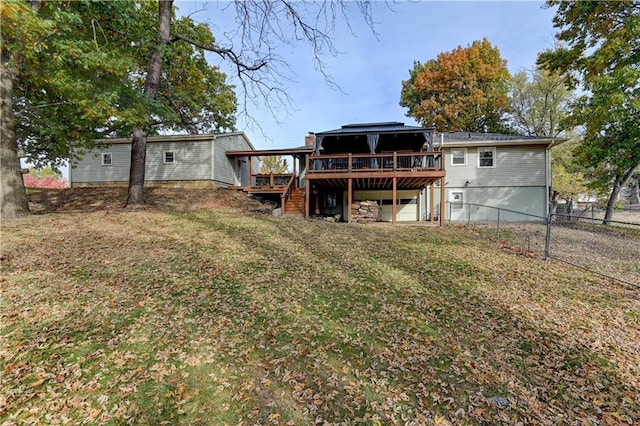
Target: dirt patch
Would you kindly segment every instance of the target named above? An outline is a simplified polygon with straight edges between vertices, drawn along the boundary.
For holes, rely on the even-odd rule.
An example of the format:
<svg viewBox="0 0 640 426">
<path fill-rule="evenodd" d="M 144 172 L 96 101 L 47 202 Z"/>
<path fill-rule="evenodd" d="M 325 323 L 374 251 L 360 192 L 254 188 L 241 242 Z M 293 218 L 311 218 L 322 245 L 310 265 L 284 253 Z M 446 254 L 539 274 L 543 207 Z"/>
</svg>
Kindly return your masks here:
<svg viewBox="0 0 640 426">
<path fill-rule="evenodd" d="M 145 209 L 185 211 L 205 209 L 236 209 L 242 211 L 261 211 L 261 203 L 242 192 L 227 189 L 145 188 Z M 42 214 L 58 212 L 85 212 L 123 210 L 127 197 L 127 188 L 68 188 L 64 189 L 31 189 L 28 196 L 31 212 L 35 214 Z"/>
</svg>

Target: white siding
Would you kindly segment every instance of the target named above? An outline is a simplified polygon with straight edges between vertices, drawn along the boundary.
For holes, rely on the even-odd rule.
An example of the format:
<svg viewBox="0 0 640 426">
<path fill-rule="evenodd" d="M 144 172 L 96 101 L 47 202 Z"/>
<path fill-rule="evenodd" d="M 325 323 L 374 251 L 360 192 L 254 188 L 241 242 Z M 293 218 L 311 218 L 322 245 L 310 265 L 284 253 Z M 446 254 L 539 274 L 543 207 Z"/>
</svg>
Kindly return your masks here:
<svg viewBox="0 0 640 426">
<path fill-rule="evenodd" d="M 152 143 L 147 145 L 145 177 L 145 181 L 188 180 L 209 180 L 211 175 L 211 140 L 183 142 L 178 141 L 170 142 L 160 142 Z M 174 151 L 175 163 L 164 164 L 164 151 Z"/>
<path fill-rule="evenodd" d="M 214 147 L 214 169 L 213 178 L 215 181 L 224 185 L 239 185 L 237 184 L 247 185 L 247 163 L 226 156 L 226 151 L 243 151 L 254 150 L 246 137 L 243 133 L 231 133 L 225 134 L 217 135 Z M 255 159 L 252 165 L 252 172 L 257 174 L 257 159 Z"/>
<path fill-rule="evenodd" d="M 546 202 L 547 192 L 545 186 L 533 187 L 524 187 L 510 186 L 486 188 L 455 187 L 447 186 L 446 191 L 446 200 L 451 201 L 451 192 L 461 192 L 463 196 L 463 205 L 458 207 L 453 203 L 445 204 L 445 219 L 465 221 L 469 219 L 474 221 L 497 220 L 497 209 L 477 206 L 468 206 L 467 203 L 500 208 L 542 217 L 546 216 Z M 501 211 L 501 220 L 510 221 L 528 221 L 541 220 L 538 218 L 506 211 Z"/>
<path fill-rule="evenodd" d="M 152 181 L 209 180 L 211 175 L 211 140 L 198 140 L 196 141 L 167 141 L 147 143 L 145 181 Z M 72 183 L 95 182 L 125 182 L 129 180 L 131 149 L 131 144 L 118 143 L 87 152 L 72 170 Z M 107 152 L 112 153 L 112 166 L 101 166 L 101 154 Z M 164 164 L 164 151 L 174 151 L 175 162 L 171 164 Z"/>
<path fill-rule="evenodd" d="M 502 146 L 496 146 L 496 163 L 494 168 L 478 168 L 478 147 L 466 147 L 466 165 L 451 165 L 451 148 L 445 148 L 447 186 L 462 187 L 468 180 L 470 186 L 492 187 L 509 186 L 546 186 L 546 165 L 545 146 L 535 146 L 516 146 L 512 147 Z"/>
<path fill-rule="evenodd" d="M 86 153 L 77 163 L 73 168 L 71 175 L 72 180 L 69 184 L 85 182 L 127 182 L 129 178 L 131 148 L 130 144 L 115 144 L 104 148 L 91 150 Z M 112 153 L 112 166 L 101 166 L 101 153 Z"/>
</svg>

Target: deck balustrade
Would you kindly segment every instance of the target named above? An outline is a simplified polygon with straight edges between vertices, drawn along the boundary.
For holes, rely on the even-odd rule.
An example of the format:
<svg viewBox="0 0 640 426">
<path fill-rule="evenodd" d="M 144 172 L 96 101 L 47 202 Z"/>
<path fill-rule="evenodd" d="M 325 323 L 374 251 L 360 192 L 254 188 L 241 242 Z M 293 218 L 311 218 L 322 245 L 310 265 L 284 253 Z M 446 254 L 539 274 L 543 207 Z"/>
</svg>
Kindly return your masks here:
<svg viewBox="0 0 640 426">
<path fill-rule="evenodd" d="M 313 173 L 334 173 L 367 171 L 365 172 L 378 171 L 384 172 L 401 171 L 426 170 L 443 170 L 442 152 L 430 152 L 410 153 L 394 152 L 375 154 L 344 154 L 322 155 L 312 156 L 308 158 L 309 164 L 309 171 Z"/>
</svg>

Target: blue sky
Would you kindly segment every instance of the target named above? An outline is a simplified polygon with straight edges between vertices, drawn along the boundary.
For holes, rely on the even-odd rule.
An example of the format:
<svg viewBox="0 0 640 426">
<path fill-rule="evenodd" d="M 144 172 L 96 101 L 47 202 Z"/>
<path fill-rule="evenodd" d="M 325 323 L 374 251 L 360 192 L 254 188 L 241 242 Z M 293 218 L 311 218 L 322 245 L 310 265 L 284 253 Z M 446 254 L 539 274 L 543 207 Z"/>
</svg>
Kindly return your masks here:
<svg viewBox="0 0 640 426">
<path fill-rule="evenodd" d="M 314 70 L 309 48 L 303 44 L 293 46 L 281 45 L 276 51 L 295 70 L 287 75 L 292 81 L 282 80 L 293 102 L 289 111 L 279 110 L 275 117 L 263 108 L 248 106 L 249 112 L 260 128 L 239 117 L 237 128 L 246 132 L 257 149 L 271 149 L 304 145 L 304 136 L 310 131 L 317 132 L 337 128 L 344 124 L 362 122 L 399 121 L 409 125 L 417 124 L 413 119 L 405 116 L 405 109 L 399 106 L 401 81 L 407 79 L 415 60 L 425 62 L 441 53 L 486 37 L 493 45 L 498 47 L 511 73 L 534 68 L 538 52 L 552 47 L 555 33 L 552 23 L 555 9 L 544 9 L 542 1 L 526 1 L 492 2 L 427 1 L 423 2 L 373 3 L 373 16 L 377 38 L 365 23 L 354 3 L 349 6 L 348 15 L 352 29 L 340 24 L 333 35 L 334 44 L 341 55 L 323 57 L 328 72 L 340 89 L 330 87 L 321 74 Z M 234 8 L 221 1 L 182 0 L 176 2 L 180 13 L 198 12 L 191 16 L 197 21 L 208 22 L 217 38 L 221 40 L 223 34 L 237 27 Z M 224 62 L 219 65 L 226 71 Z"/>
</svg>

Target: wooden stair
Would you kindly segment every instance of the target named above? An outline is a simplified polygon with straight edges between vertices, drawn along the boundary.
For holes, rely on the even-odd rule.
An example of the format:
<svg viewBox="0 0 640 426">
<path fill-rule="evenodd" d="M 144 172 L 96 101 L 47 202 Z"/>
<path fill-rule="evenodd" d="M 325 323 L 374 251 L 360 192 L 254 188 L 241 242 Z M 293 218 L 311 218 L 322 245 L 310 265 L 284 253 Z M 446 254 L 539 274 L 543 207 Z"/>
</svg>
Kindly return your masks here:
<svg viewBox="0 0 640 426">
<path fill-rule="evenodd" d="M 304 205 L 305 201 L 304 196 L 304 189 L 296 188 L 292 189 L 290 198 L 286 202 L 283 214 L 284 216 L 299 217 L 304 217 Z"/>
</svg>

